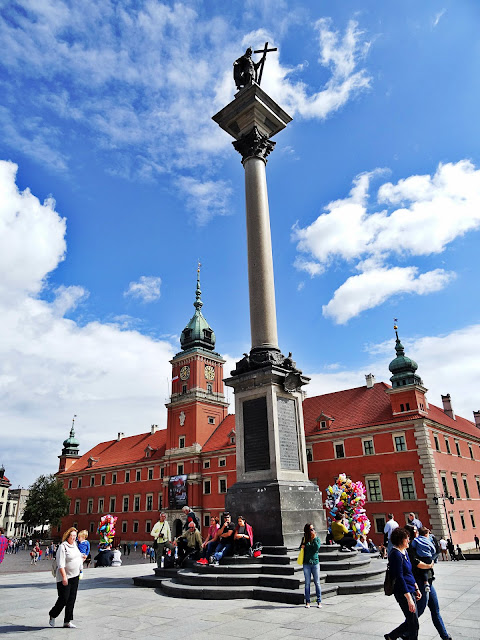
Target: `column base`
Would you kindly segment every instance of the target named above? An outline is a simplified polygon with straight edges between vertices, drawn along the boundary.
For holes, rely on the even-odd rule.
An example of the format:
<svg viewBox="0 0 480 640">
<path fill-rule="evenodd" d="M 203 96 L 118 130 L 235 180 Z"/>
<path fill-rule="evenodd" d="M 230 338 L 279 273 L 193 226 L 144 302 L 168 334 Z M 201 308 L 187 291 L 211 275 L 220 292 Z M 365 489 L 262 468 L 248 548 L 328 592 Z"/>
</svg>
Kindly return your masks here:
<svg viewBox="0 0 480 640">
<path fill-rule="evenodd" d="M 295 547 L 300 545 L 304 527 L 306 523 L 313 523 L 318 535 L 323 535 L 326 530 L 326 517 L 322 502 L 322 495 L 317 485 L 310 482 L 291 482 L 279 480 L 266 482 L 238 482 L 228 489 L 226 499 L 226 509 L 231 512 L 233 523 L 238 515 L 243 515 L 253 528 L 255 540 L 270 546 L 282 546 Z"/>
</svg>

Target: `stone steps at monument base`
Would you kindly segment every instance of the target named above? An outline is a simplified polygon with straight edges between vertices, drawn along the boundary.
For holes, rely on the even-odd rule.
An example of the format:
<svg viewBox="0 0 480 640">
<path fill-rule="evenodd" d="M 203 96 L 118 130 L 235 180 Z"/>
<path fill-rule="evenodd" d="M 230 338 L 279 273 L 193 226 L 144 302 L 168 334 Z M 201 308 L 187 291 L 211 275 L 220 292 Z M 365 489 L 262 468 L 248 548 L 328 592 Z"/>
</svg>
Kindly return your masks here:
<svg viewBox="0 0 480 640">
<path fill-rule="evenodd" d="M 246 564 L 240 565 L 222 564 L 218 566 L 194 564 L 190 569 L 198 572 L 207 574 L 214 571 L 218 573 L 241 574 L 245 574 L 253 572 L 281 575 L 294 575 L 297 571 L 303 571 L 301 565 L 279 565 L 275 564 L 273 565 L 256 563 L 258 564 Z M 230 560 L 227 556 L 226 560 L 227 562 Z"/>
<path fill-rule="evenodd" d="M 318 556 L 320 562 L 325 561 L 333 562 L 334 561 L 343 561 L 349 559 L 358 557 L 360 555 L 366 556 L 371 554 L 360 554 L 355 551 L 343 551 L 335 550 L 331 552 L 319 552 Z M 292 562 L 296 562 L 296 560 L 299 554 L 299 550 L 297 549 L 295 550 L 288 550 L 286 557 L 290 558 Z"/>
<path fill-rule="evenodd" d="M 326 581 L 328 583 L 352 582 L 352 578 L 355 577 L 355 582 L 358 581 L 374 580 L 382 578 L 383 581 L 386 569 L 386 565 L 380 565 L 378 566 L 361 568 L 354 571 L 350 570 L 343 570 L 328 571 Z"/>
<path fill-rule="evenodd" d="M 177 575 L 176 581 L 182 584 L 188 585 L 241 587 L 246 586 L 262 586 L 282 589 L 299 590 L 301 583 L 300 577 L 288 576 L 271 575 L 260 573 L 230 575 L 226 574 L 214 574 L 208 575 L 186 570 L 180 570 Z"/>
<path fill-rule="evenodd" d="M 165 577 L 159 577 L 155 575 L 147 575 L 145 576 L 141 576 L 132 578 L 134 585 L 135 586 L 151 588 L 160 588 L 162 582 L 167 579 L 172 579 Z"/>
<path fill-rule="evenodd" d="M 359 569 L 366 566 L 370 564 L 370 558 L 362 559 L 356 558 L 354 560 L 350 560 L 342 562 L 339 561 L 335 562 L 331 562 L 321 561 L 320 564 L 321 570 L 329 572 L 329 571 L 344 570 L 353 569 L 351 570 Z"/>
<path fill-rule="evenodd" d="M 216 586 L 211 586 L 185 585 L 177 582 L 176 579 L 167 579 L 162 582 L 161 588 L 164 593 L 172 597 L 206 599 L 235 599 L 239 598 L 243 599 L 248 598 L 273 602 L 278 602 L 290 604 L 303 604 L 304 600 L 303 590 L 282 589 L 260 586 L 254 586 L 236 587 L 232 589 Z M 325 585 L 322 589 L 322 599 L 332 596 L 337 594 L 337 585 Z"/>
<path fill-rule="evenodd" d="M 362 580 L 358 582 L 340 582 L 335 585 L 337 589 L 338 595 L 347 595 L 368 593 L 375 592 L 381 592 L 383 595 L 384 579 L 383 575 L 381 580 Z"/>
</svg>

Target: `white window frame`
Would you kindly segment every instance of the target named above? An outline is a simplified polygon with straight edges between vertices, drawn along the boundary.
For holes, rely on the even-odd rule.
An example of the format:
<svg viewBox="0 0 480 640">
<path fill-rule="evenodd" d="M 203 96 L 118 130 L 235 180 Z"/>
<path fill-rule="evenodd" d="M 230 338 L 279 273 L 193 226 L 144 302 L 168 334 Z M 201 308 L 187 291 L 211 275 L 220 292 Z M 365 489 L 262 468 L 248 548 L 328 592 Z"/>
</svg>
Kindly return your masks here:
<svg viewBox="0 0 480 640">
<path fill-rule="evenodd" d="M 384 535 L 382 534 L 384 533 L 384 529 L 383 527 L 381 531 L 379 531 L 377 527 L 377 523 L 376 519 L 379 518 L 383 518 L 384 522 L 384 527 L 386 523 L 387 522 L 387 518 L 385 513 L 375 513 L 370 517 L 372 517 L 374 526 L 375 533 Z"/>
<path fill-rule="evenodd" d="M 150 520 L 146 520 L 145 523 L 145 531 L 146 533 L 150 533 L 152 528 L 152 521 Z"/>
<path fill-rule="evenodd" d="M 110 496 L 109 500 L 109 511 L 110 513 L 114 513 L 116 510 L 116 496 Z M 114 502 L 114 508 L 112 509 L 110 508 L 112 505 L 112 499 Z"/>
<path fill-rule="evenodd" d="M 204 460 L 203 463 L 203 468 L 206 469 L 210 469 L 211 464 L 210 459 L 208 460 Z"/>
<path fill-rule="evenodd" d="M 133 497 L 133 512 L 138 513 L 141 511 L 141 494 L 135 494 Z M 136 507 L 136 503 L 138 500 L 138 509 L 134 508 Z"/>
<path fill-rule="evenodd" d="M 133 533 L 138 533 L 139 531 L 139 521 L 133 521 Z"/>
<path fill-rule="evenodd" d="M 205 527 L 209 527 L 211 523 L 211 517 L 209 512 L 203 514 L 203 526 Z"/>
<path fill-rule="evenodd" d="M 102 513 L 104 510 L 105 498 L 103 497 L 99 497 L 98 500 L 98 513 Z"/>
<path fill-rule="evenodd" d="M 338 440 L 331 443 L 333 444 L 333 448 L 334 458 L 337 459 L 343 459 L 346 457 L 345 453 L 345 449 L 344 440 Z M 337 456 L 337 452 L 336 447 L 339 445 L 341 445 L 343 449 L 343 456 Z"/>
<path fill-rule="evenodd" d="M 400 453 L 408 451 L 406 435 L 404 431 L 401 431 L 399 432 L 392 433 L 392 435 L 393 449 L 395 453 Z M 405 448 L 404 450 L 397 450 L 396 445 L 395 438 L 398 437 L 403 437 Z"/>
<path fill-rule="evenodd" d="M 145 511 L 153 511 L 153 501 L 154 497 L 153 493 L 147 493 L 145 497 Z M 148 506 L 148 499 L 151 498 L 151 506 L 149 510 Z"/>
<path fill-rule="evenodd" d="M 223 495 L 227 493 L 228 487 L 227 478 L 226 476 L 222 476 L 218 478 L 218 493 Z M 221 482 L 224 481 L 225 483 L 225 491 L 221 491 Z"/>
<path fill-rule="evenodd" d="M 179 435 L 179 448 L 184 450 L 186 441 L 186 437 L 185 435 L 181 435 L 180 437 Z"/>
<path fill-rule="evenodd" d="M 226 457 L 222 457 L 218 459 L 218 467 L 221 468 L 225 468 L 226 466 Z"/>
<path fill-rule="evenodd" d="M 121 528 L 122 533 L 127 533 L 128 529 L 128 521 L 124 520 L 122 522 L 122 530 Z"/>
<path fill-rule="evenodd" d="M 89 498 L 87 501 L 87 514 L 93 514 L 94 500 L 93 498 Z"/>
<path fill-rule="evenodd" d="M 374 438 L 375 437 L 371 436 L 370 437 L 366 437 L 362 438 L 362 445 L 363 455 L 367 456 L 374 455 L 375 455 L 375 449 Z M 367 453 L 365 449 L 365 443 L 367 442 L 371 442 L 373 451 L 371 453 Z"/>
<path fill-rule="evenodd" d="M 434 443 L 433 441 L 434 447 L 436 452 L 441 452 L 441 448 L 440 443 L 439 434 L 435 432 L 432 432 Z M 438 443 L 438 448 L 437 446 Z"/>
<path fill-rule="evenodd" d="M 365 485 L 367 492 L 367 496 L 368 502 L 375 503 L 383 502 L 383 493 L 381 481 L 381 474 L 369 474 L 364 476 L 365 480 Z M 376 499 L 372 500 L 371 497 L 369 485 L 369 481 L 378 481 L 379 485 L 380 493 L 380 499 L 376 500 Z"/>
<path fill-rule="evenodd" d="M 137 482 L 141 482 L 141 469 L 137 469 L 135 472 L 135 481 Z"/>
<path fill-rule="evenodd" d="M 90 485 L 91 487 L 95 486 L 95 475 L 92 475 L 90 478 Z"/>
<path fill-rule="evenodd" d="M 184 463 L 177 463 L 177 476 L 184 475 Z"/>
<path fill-rule="evenodd" d="M 314 461 L 313 456 L 313 446 L 308 446 L 307 444 L 306 448 L 306 452 L 307 464 L 308 462 L 312 462 Z M 310 452 L 310 457 L 309 455 Z"/>
<path fill-rule="evenodd" d="M 417 500 L 417 492 L 416 488 L 414 472 L 397 472 L 397 480 L 400 500 L 402 501 Z M 403 478 L 409 478 L 412 480 L 414 496 L 413 498 L 404 498 L 402 489 L 401 480 Z"/>
<path fill-rule="evenodd" d="M 203 494 L 206 495 L 211 495 L 211 489 L 212 487 L 211 478 L 207 478 L 203 480 Z M 207 493 L 206 489 L 206 486 L 207 482 L 209 485 L 209 490 Z"/>
</svg>

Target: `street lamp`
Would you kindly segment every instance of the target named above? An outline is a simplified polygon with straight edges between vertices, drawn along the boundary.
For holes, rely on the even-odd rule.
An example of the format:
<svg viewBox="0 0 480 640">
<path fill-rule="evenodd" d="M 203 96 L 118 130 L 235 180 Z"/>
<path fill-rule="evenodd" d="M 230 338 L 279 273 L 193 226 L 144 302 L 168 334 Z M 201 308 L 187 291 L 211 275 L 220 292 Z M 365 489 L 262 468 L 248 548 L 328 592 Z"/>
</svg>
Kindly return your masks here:
<svg viewBox="0 0 480 640">
<path fill-rule="evenodd" d="M 449 517 L 447 511 L 445 503 L 447 499 L 453 506 L 455 500 L 454 496 L 442 494 L 438 496 L 433 496 L 433 500 L 437 506 L 441 500 L 444 508 L 447 525 L 449 533 L 449 537 L 453 545 L 453 540 L 452 533 L 450 528 L 450 524 Z"/>
</svg>

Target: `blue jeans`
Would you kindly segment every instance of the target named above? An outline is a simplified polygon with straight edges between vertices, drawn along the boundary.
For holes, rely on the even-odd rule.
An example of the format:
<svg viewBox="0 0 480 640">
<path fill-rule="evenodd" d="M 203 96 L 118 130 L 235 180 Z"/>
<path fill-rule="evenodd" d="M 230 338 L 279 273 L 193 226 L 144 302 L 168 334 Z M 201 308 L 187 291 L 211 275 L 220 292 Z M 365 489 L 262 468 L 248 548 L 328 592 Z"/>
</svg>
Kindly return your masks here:
<svg viewBox="0 0 480 640">
<path fill-rule="evenodd" d="M 227 542 L 220 541 L 217 545 L 213 554 L 212 554 L 214 558 L 216 561 L 220 561 L 224 555 L 230 553 L 230 552 L 232 548 L 232 544 Z"/>
<path fill-rule="evenodd" d="M 394 596 L 398 603 L 405 617 L 405 621 L 399 626 L 388 634 L 392 640 L 396 640 L 398 638 L 408 636 L 409 640 L 418 640 L 418 636 L 419 624 L 418 620 L 417 605 L 415 612 L 410 612 L 408 606 L 407 599 L 403 593 L 394 592 Z M 411 595 L 415 604 L 416 602 L 415 593 L 414 591 Z"/>
<path fill-rule="evenodd" d="M 418 610 L 418 616 L 422 615 L 427 605 L 430 610 L 432 621 L 437 631 L 442 639 L 445 640 L 450 637 L 446 629 L 439 610 L 438 598 L 433 584 L 430 584 L 430 593 L 428 599 L 426 597 L 425 586 L 420 580 L 419 586 L 422 596 L 422 597 L 417 606 Z"/>
<path fill-rule="evenodd" d="M 311 578 L 313 577 L 316 592 L 317 602 L 321 601 L 320 571 L 320 564 L 303 564 L 303 569 L 305 580 L 305 599 L 306 603 L 310 603 L 310 598 Z"/>
</svg>

